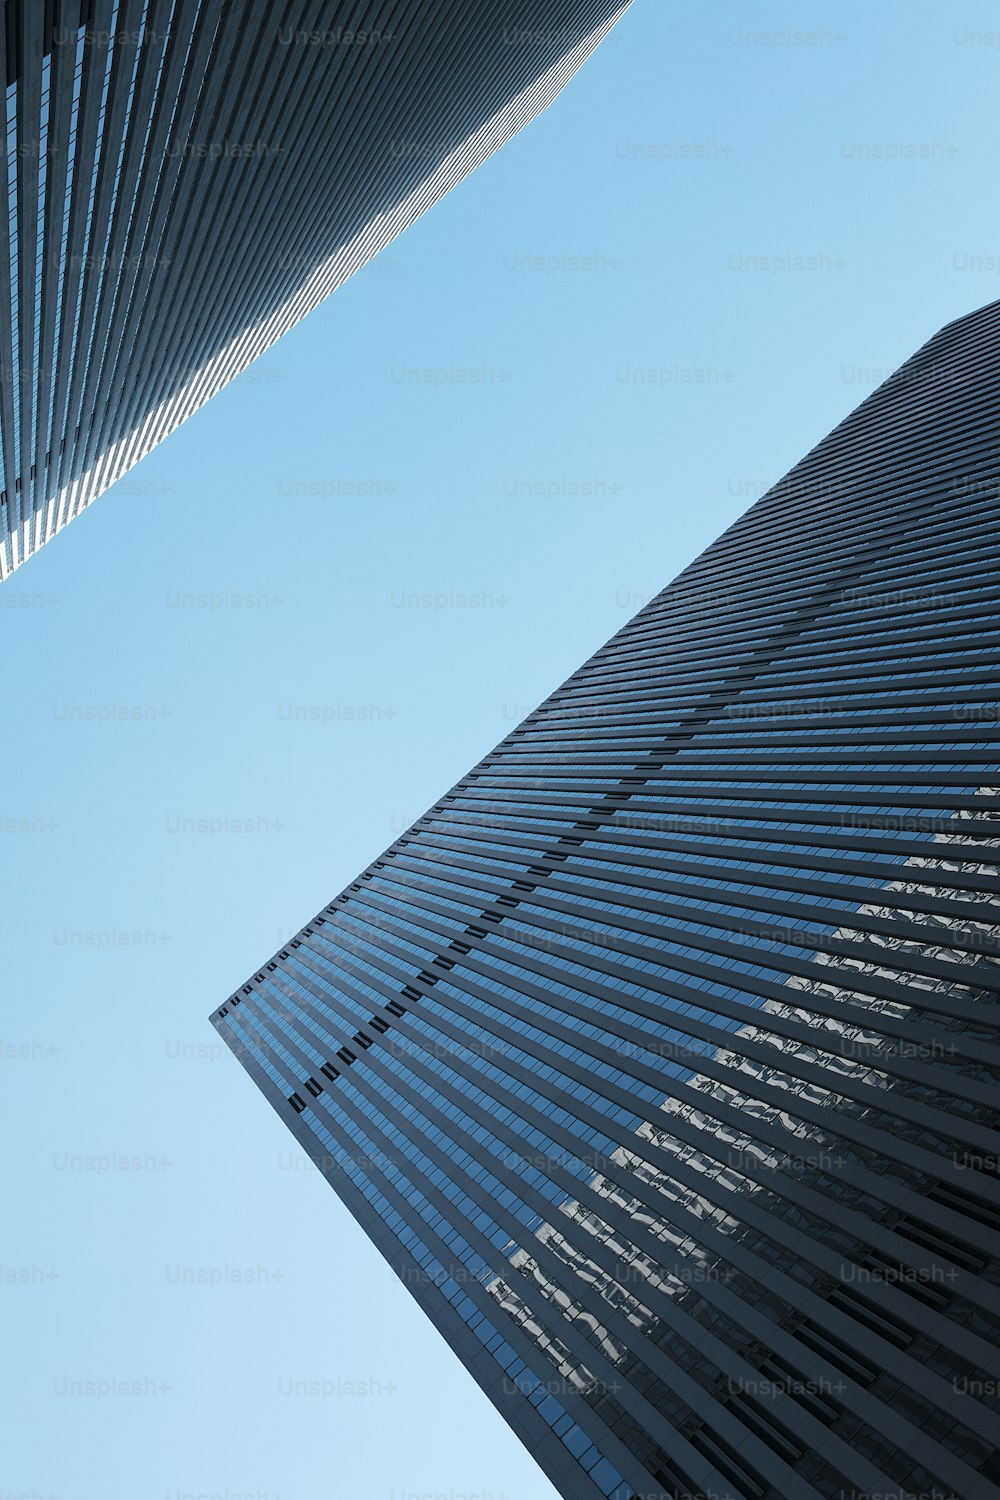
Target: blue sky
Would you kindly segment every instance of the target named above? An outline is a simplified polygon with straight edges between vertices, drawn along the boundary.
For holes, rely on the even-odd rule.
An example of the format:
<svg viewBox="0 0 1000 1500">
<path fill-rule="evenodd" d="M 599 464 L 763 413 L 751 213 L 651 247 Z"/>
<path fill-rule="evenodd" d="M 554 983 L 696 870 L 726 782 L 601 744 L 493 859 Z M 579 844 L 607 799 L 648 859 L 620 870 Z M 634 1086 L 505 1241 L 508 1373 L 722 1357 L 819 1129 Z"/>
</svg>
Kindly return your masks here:
<svg viewBox="0 0 1000 1500">
<path fill-rule="evenodd" d="M 6 1111 L 0 1301 L 8 1333 L 1 1394 L 14 1431 L 0 1470 L 0 1494 L 76 1500 L 172 1500 L 193 1495 L 262 1500 L 551 1500 L 553 1492 L 209 1028 L 206 1014 L 940 325 L 1000 295 L 1000 244 L 995 205 L 1000 40 L 994 7 L 904 2 L 674 6 L 640 0 L 556 104 L 17 573 L 0 594 L 6 698 L 16 732 L 0 805 L 6 986 L 0 1053 Z"/>
</svg>

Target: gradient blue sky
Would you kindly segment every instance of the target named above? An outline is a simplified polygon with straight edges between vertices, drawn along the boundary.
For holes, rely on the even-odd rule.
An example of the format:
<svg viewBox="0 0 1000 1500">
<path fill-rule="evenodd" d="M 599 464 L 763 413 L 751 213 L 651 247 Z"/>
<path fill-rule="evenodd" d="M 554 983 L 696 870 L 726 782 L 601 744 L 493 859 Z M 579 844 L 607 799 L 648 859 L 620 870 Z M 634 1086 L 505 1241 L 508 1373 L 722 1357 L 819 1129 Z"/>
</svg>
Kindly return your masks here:
<svg viewBox="0 0 1000 1500">
<path fill-rule="evenodd" d="M 552 1500 L 553 1491 L 411 1302 L 207 1024 L 207 1013 L 941 324 L 1000 295 L 996 202 L 1000 39 L 995 6 L 889 0 L 809 5 L 639 1 L 555 105 L 17 573 L 0 594 L 6 698 L 15 731 L 2 797 L 4 1008 L 0 1057 L 5 1102 L 2 1403 L 13 1424 L 0 1469 L 0 1495 L 53 1500 L 172 1500 L 193 1495 L 260 1500 Z M 86 1382 L 126 1382 L 129 1394 L 88 1395 Z M 289 1394 L 289 1382 L 316 1382 L 322 1394 Z"/>
</svg>

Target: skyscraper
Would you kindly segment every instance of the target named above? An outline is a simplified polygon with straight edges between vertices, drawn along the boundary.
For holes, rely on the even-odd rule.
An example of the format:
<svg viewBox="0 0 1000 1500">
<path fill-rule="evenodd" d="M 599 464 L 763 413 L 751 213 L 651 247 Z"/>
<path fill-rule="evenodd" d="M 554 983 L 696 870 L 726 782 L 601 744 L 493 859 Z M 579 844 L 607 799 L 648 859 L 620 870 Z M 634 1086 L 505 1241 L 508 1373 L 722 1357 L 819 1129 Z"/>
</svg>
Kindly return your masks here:
<svg viewBox="0 0 1000 1500">
<path fill-rule="evenodd" d="M 0 34 L 0 66 L 6 69 L 6 133 L 9 235 L 0 238 L 0 576 L 4 578 L 425 210 L 550 103 L 631 0 L 480 0 L 391 0 L 369 6 L 336 0 L 270 6 L 257 0 L 6 0 Z"/>
<path fill-rule="evenodd" d="M 1000 955 L 996 622 L 1000 568 L 1000 302 L 946 326 L 261 968 L 212 1017 L 218 1031 L 560 1492 L 573 1500 L 709 1496 L 746 1500 L 1000 1496 L 1000 1148 L 997 1128 Z"/>
</svg>

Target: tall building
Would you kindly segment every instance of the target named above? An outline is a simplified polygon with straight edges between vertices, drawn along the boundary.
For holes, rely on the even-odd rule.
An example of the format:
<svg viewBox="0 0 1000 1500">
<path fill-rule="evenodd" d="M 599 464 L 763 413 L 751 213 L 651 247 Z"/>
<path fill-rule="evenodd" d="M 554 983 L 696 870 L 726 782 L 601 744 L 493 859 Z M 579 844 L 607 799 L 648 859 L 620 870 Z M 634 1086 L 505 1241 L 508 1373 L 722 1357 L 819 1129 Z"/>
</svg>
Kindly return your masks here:
<svg viewBox="0 0 1000 1500">
<path fill-rule="evenodd" d="M 277 6 L 258 0 L 5 0 L 0 36 L 0 67 L 6 68 L 6 134 L 9 234 L 0 238 L 0 578 L 8 574 L 554 98 L 631 0 L 399 0 L 292 0 Z"/>
<path fill-rule="evenodd" d="M 1000 1494 L 1000 1135 L 997 1131 L 1000 969 L 997 615 L 1000 568 L 1000 302 L 945 327 L 241 987 L 212 1017 L 219 1033 L 560 1492 L 573 1500 L 723 1500 L 997 1499 Z"/>
</svg>

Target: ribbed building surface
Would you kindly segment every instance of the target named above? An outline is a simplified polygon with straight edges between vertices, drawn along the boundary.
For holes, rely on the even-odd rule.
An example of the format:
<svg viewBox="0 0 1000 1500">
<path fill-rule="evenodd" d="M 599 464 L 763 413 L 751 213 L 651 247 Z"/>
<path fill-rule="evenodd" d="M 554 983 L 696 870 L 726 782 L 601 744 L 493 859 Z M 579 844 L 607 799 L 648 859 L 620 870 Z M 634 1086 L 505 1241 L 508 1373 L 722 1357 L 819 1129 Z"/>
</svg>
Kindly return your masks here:
<svg viewBox="0 0 1000 1500">
<path fill-rule="evenodd" d="M 5 0 L 0 63 L 6 70 L 6 133 L 9 235 L 0 239 L 0 578 L 21 563 L 442 195 L 548 104 L 628 5 L 627 0 L 88 0 Z"/>
<path fill-rule="evenodd" d="M 1000 568 L 1000 302 L 943 329 L 229 999 L 212 1021 L 462 1360 L 567 1498 L 802 1500 L 872 1496 L 996 1500 L 1000 1493 L 1000 1136 L 996 1128 L 1000 967 L 997 614 Z"/>
</svg>

